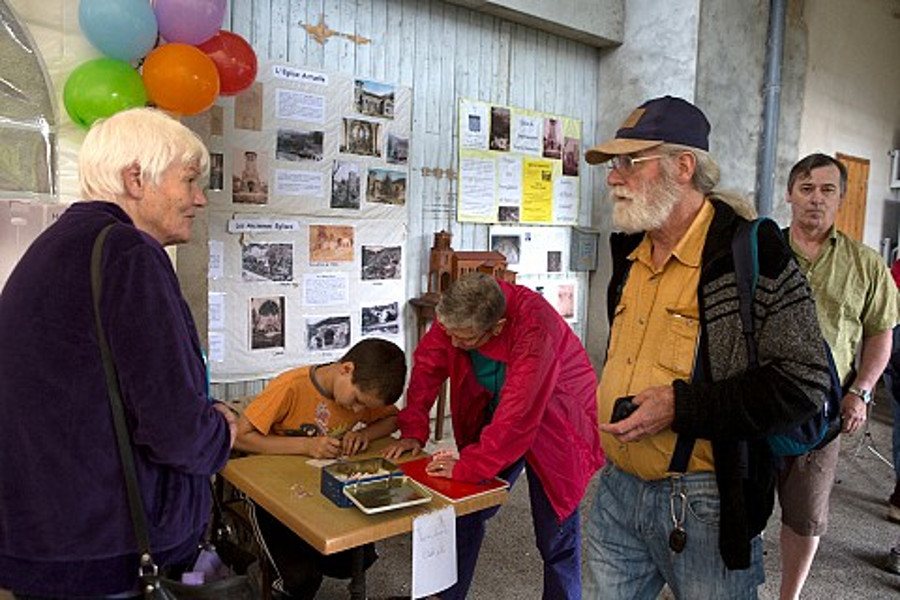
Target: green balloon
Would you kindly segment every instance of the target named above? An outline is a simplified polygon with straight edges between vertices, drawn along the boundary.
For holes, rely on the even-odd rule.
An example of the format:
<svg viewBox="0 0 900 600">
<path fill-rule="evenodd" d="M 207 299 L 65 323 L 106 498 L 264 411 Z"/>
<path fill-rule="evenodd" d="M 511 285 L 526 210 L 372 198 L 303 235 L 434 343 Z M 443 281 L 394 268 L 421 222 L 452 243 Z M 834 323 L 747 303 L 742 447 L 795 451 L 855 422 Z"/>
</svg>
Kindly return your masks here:
<svg viewBox="0 0 900 600">
<path fill-rule="evenodd" d="M 63 92 L 63 99 L 68 114 L 73 121 L 84 128 L 89 128 L 93 122 L 129 108 L 147 105 L 147 95 L 141 76 L 131 65 L 123 61 L 107 58 L 101 58 L 86 62 L 77 67 L 67 78 Z"/>
</svg>

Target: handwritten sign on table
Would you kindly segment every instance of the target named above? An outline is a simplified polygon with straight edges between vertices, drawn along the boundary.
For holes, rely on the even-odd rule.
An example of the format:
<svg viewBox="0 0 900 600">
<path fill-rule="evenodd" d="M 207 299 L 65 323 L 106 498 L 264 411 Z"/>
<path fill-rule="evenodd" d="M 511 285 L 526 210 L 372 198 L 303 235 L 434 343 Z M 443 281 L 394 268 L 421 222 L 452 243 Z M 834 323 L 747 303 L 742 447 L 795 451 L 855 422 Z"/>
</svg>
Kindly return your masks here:
<svg viewBox="0 0 900 600">
<path fill-rule="evenodd" d="M 445 589 L 456 583 L 457 579 L 456 546 L 456 516 L 452 505 L 443 509 L 429 513 L 414 519 L 412 533 L 412 598 L 421 598 Z"/>
</svg>

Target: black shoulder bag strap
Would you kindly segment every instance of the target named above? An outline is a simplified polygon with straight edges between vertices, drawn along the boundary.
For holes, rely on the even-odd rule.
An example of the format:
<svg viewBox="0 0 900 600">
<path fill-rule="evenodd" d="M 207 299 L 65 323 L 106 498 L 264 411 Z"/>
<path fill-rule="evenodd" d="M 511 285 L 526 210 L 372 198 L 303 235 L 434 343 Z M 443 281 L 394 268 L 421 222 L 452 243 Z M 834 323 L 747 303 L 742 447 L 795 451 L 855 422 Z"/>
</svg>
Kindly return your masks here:
<svg viewBox="0 0 900 600">
<path fill-rule="evenodd" d="M 140 553 L 139 578 L 144 585 L 159 588 L 159 571 L 151 556 L 149 538 L 143 504 L 138 484 L 133 453 L 128 432 L 117 374 L 101 319 L 100 302 L 102 287 L 102 275 L 101 270 L 102 250 L 107 236 L 114 224 L 109 224 L 101 230 L 94 242 L 91 258 L 91 284 L 96 331 L 106 379 L 111 410 L 116 431 L 119 452 L 124 472 L 131 515 Z M 146 593 L 152 590 L 142 590 Z"/>
</svg>

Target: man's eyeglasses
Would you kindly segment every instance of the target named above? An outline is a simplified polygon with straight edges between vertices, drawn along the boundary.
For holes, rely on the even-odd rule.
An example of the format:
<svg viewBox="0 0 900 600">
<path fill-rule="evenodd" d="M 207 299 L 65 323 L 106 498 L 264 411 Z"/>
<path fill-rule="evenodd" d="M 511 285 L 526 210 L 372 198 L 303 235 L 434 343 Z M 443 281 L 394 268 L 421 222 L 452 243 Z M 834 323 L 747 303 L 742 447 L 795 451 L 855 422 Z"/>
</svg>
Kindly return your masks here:
<svg viewBox="0 0 900 600">
<path fill-rule="evenodd" d="M 665 155 L 653 155 L 638 157 L 632 157 L 631 155 L 614 155 L 606 164 L 609 171 L 617 170 L 621 173 L 630 173 L 636 164 L 651 160 L 661 159 Z"/>
</svg>

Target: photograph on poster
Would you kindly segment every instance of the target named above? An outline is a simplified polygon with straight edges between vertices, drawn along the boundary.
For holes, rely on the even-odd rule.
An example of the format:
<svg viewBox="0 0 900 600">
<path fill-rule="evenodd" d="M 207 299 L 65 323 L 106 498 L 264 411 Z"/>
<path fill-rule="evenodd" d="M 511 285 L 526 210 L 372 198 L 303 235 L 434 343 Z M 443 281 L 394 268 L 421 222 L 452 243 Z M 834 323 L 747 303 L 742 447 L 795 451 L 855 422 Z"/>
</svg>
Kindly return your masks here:
<svg viewBox="0 0 900 600">
<path fill-rule="evenodd" d="M 263 123 L 263 86 L 262 82 L 257 81 L 245 90 L 235 96 L 234 107 L 234 125 L 235 129 L 239 129 L 257 131 L 261 131 Z"/>
<path fill-rule="evenodd" d="M 288 282 L 293 281 L 293 243 L 248 243 L 242 247 L 242 280 L 253 282 L 265 281 L 282 282 Z"/>
<path fill-rule="evenodd" d="M 399 310 L 397 301 L 392 303 L 372 306 L 363 306 L 361 309 L 361 331 L 363 335 L 378 334 L 395 334 L 399 333 Z"/>
<path fill-rule="evenodd" d="M 408 137 L 401 137 L 389 132 L 387 141 L 386 156 L 387 162 L 393 164 L 406 164 L 408 160 L 409 141 Z"/>
<path fill-rule="evenodd" d="M 222 136 L 224 132 L 224 109 L 222 106 L 214 104 L 208 110 L 210 125 L 210 135 L 218 136 Z"/>
<path fill-rule="evenodd" d="M 397 205 L 404 205 L 406 201 L 406 172 L 377 168 L 369 168 L 368 173 L 366 198 L 367 202 Z"/>
<path fill-rule="evenodd" d="M 354 253 L 354 238 L 355 234 L 353 226 L 323 225 L 309 225 L 309 263 L 352 262 Z"/>
<path fill-rule="evenodd" d="M 380 141 L 381 131 L 381 125 L 375 122 L 364 120 L 348 118 L 343 118 L 343 135 L 340 149 L 341 153 L 381 157 Z"/>
<path fill-rule="evenodd" d="M 519 216 L 520 210 L 518 206 L 500 206 L 498 218 L 499 222 L 519 222 Z"/>
<path fill-rule="evenodd" d="M 351 324 L 349 315 L 322 318 L 306 318 L 306 347 L 308 351 L 321 351 L 338 350 L 348 348 L 350 344 L 350 338 Z"/>
<path fill-rule="evenodd" d="M 267 154 L 255 151 L 235 149 L 233 156 L 234 171 L 232 175 L 232 199 L 233 203 L 264 204 L 268 203 L 268 184 L 267 177 L 268 171 Z"/>
<path fill-rule="evenodd" d="M 520 236 L 506 235 L 491 235 L 491 250 L 502 253 L 506 257 L 507 263 L 511 265 L 518 264 L 521 248 L 521 240 Z"/>
<path fill-rule="evenodd" d="M 555 306 L 558 313 L 565 319 L 573 319 L 575 315 L 575 284 L 572 282 L 561 283 L 556 286 L 555 295 L 547 299 Z"/>
<path fill-rule="evenodd" d="M 224 181 L 224 155 L 221 153 L 210 153 L 210 165 L 208 189 L 212 191 L 219 191 L 223 189 Z"/>
<path fill-rule="evenodd" d="M 284 348 L 285 332 L 285 316 L 284 312 L 285 296 L 272 296 L 268 297 L 250 298 L 250 346 L 251 350 L 278 348 Z"/>
<path fill-rule="evenodd" d="M 552 158 L 557 159 L 561 158 L 562 146 L 562 123 L 557 119 L 549 118 L 544 120 L 543 149 L 543 156 L 546 158 Z"/>
<path fill-rule="evenodd" d="M 489 149 L 496 151 L 509 151 L 510 147 L 510 112 L 508 108 L 493 106 L 491 108 L 491 119 L 489 143 Z"/>
<path fill-rule="evenodd" d="M 562 165 L 563 175 L 570 176 L 578 176 L 579 172 L 580 146 L 579 140 L 576 138 L 564 137 L 563 160 Z"/>
<path fill-rule="evenodd" d="M 277 133 L 276 150 L 276 158 L 280 160 L 296 161 L 309 160 L 319 161 L 323 159 L 323 151 L 324 131 L 299 131 L 279 128 Z"/>
<path fill-rule="evenodd" d="M 394 118 L 395 90 L 394 86 L 368 80 L 356 79 L 354 90 L 354 100 L 357 112 L 367 115 L 390 119 Z"/>
<path fill-rule="evenodd" d="M 547 272 L 562 272 L 562 251 L 547 251 Z"/>
<path fill-rule="evenodd" d="M 359 163 L 336 161 L 332 165 L 332 187 L 330 207 L 341 209 L 359 209 L 361 188 L 360 175 L 360 167 Z"/>
<path fill-rule="evenodd" d="M 402 275 L 401 246 L 370 246 L 362 245 L 362 252 L 361 278 L 366 281 L 379 280 L 400 279 Z"/>
</svg>

